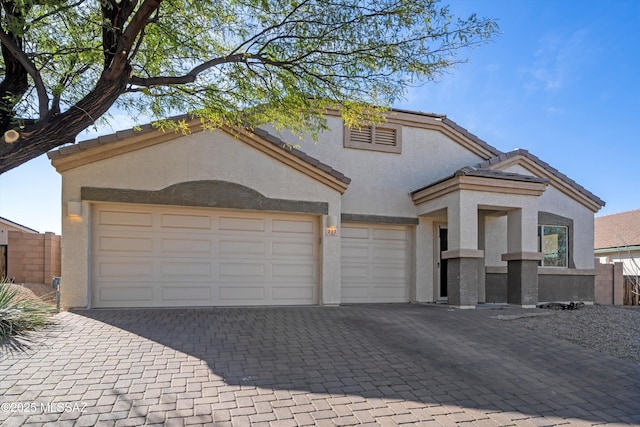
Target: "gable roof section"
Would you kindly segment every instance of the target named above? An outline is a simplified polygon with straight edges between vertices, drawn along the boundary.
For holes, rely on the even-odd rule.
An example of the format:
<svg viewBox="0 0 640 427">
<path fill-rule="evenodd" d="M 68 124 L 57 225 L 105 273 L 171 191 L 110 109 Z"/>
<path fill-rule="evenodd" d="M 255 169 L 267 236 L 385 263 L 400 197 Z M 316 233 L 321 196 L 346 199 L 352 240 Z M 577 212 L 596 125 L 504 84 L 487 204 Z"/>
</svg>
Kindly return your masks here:
<svg viewBox="0 0 640 427">
<path fill-rule="evenodd" d="M 537 175 L 547 178 L 549 182 L 562 192 L 585 206 L 595 212 L 605 205 L 605 202 L 570 178 L 526 150 L 522 149 L 518 149 L 510 152 L 501 154 L 476 165 L 475 168 L 482 169 L 489 169 L 493 170 L 505 168 L 517 164 L 523 166 Z"/>
<path fill-rule="evenodd" d="M 640 246 L 640 209 L 614 214 L 604 216 L 596 217 L 594 221 L 595 238 L 594 245 L 595 249 L 603 249 Z"/>
<path fill-rule="evenodd" d="M 19 230 L 20 231 L 28 233 L 38 234 L 38 231 L 35 230 L 17 223 L 2 217 L 0 217 L 0 223 Z"/>
<path fill-rule="evenodd" d="M 391 116 L 392 120 L 412 122 L 414 126 L 422 122 L 424 125 L 429 120 L 434 121 L 436 126 L 441 125 L 439 130 L 451 137 L 457 142 L 484 158 L 488 158 L 502 154 L 502 152 L 444 115 L 440 114 L 431 113 L 398 109 L 391 109 L 391 112 L 397 113 L 397 116 Z M 411 118 L 403 117 L 410 116 Z"/>
<path fill-rule="evenodd" d="M 81 166 L 176 139 L 185 135 L 173 132 L 163 132 L 155 128 L 150 124 L 146 124 L 137 129 L 129 129 L 73 144 L 47 153 L 48 157 L 59 173 Z M 317 180 L 342 193 L 346 190 L 351 180 L 342 173 L 297 149 L 289 144 L 261 129 L 251 132 L 246 129 L 223 127 L 217 130 L 228 134 L 273 158 Z M 191 134 L 204 131 L 201 121 L 185 114 L 169 118 L 174 121 L 187 120 Z"/>
<path fill-rule="evenodd" d="M 446 115 L 424 112 L 391 108 L 386 115 L 387 122 L 404 126 L 418 128 L 433 130 L 442 133 L 463 147 L 484 159 L 489 159 L 503 153 L 497 149 L 448 118 Z M 336 116 L 340 116 L 339 110 L 335 109 L 326 111 L 326 115 Z"/>
<path fill-rule="evenodd" d="M 549 180 L 544 178 L 497 170 L 481 169 L 468 166 L 458 170 L 453 174 L 410 193 L 413 201 L 416 205 L 439 197 L 454 191 L 461 189 L 468 189 L 493 192 L 512 193 L 531 195 L 541 195 Z"/>
</svg>

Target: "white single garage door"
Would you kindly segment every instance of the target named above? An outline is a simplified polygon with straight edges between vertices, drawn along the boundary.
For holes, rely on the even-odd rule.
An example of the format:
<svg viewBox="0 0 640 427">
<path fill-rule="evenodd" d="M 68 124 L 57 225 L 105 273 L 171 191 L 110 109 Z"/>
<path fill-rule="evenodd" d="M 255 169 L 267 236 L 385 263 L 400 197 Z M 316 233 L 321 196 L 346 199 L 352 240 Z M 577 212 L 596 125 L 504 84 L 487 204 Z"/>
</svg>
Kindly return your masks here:
<svg viewBox="0 0 640 427">
<path fill-rule="evenodd" d="M 409 228 L 405 226 L 394 226 L 363 224 L 343 224 L 341 228 L 341 255 L 342 259 L 341 268 L 341 302 L 346 303 L 371 303 L 394 302 L 408 302 L 410 297 L 409 292 Z"/>
<path fill-rule="evenodd" d="M 317 220 L 314 216 L 190 208 L 157 207 L 153 206 L 100 204 L 93 207 L 92 218 L 92 307 L 150 307 L 317 304 L 319 269 L 317 265 L 319 241 Z"/>
</svg>

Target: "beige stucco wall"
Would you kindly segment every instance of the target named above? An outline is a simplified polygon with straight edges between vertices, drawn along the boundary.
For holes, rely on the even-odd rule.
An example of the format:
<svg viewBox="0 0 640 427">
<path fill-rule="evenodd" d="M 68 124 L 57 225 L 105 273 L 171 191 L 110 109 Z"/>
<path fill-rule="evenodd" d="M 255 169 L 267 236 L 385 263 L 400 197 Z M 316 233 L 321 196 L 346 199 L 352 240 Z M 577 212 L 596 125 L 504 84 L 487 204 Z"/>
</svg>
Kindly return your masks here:
<svg viewBox="0 0 640 427">
<path fill-rule="evenodd" d="M 492 267 L 507 267 L 507 262 L 501 260 L 501 255 L 507 252 L 507 216 L 485 216 L 485 232 L 484 236 L 485 252 L 485 265 Z"/>
<path fill-rule="evenodd" d="M 462 167 L 479 163 L 484 160 L 439 131 L 407 126 L 402 126 L 402 152 L 398 154 L 347 148 L 343 147 L 344 130 L 343 121 L 336 117 L 327 117 L 328 131 L 321 133 L 316 143 L 309 136 L 303 139 L 286 131 L 279 131 L 267 126 L 268 131 L 294 146 L 298 146 L 307 154 L 330 165 L 353 180 L 342 198 L 342 212 L 346 213 L 401 217 L 416 217 L 419 213 L 409 193 L 450 175 Z M 412 302 L 431 302 L 436 300 L 434 253 L 434 221 L 428 218 L 420 218 L 419 226 L 413 227 L 413 247 L 410 289 Z"/>
<path fill-rule="evenodd" d="M 88 202 L 83 202 L 82 218 L 66 216 L 67 201 L 80 201 L 81 186 L 126 189 L 159 190 L 177 183 L 202 180 L 222 180 L 240 184 L 253 189 L 270 198 L 306 201 L 321 201 L 329 203 L 329 215 L 339 216 L 341 211 L 340 193 L 302 173 L 295 170 L 226 134 L 217 131 L 199 133 L 69 170 L 62 174 L 63 189 L 62 194 L 63 215 L 62 226 L 62 304 L 67 307 L 86 307 L 90 300 L 88 292 L 91 280 L 90 265 L 90 206 Z M 338 236 L 325 236 L 322 243 L 321 260 L 321 296 L 323 304 L 338 304 L 340 300 L 340 244 Z"/>
<path fill-rule="evenodd" d="M 330 130 L 321 134 L 315 144 L 309 136 L 301 141 L 299 137 L 286 132 L 278 132 L 271 128 L 267 129 L 292 145 L 299 145 L 302 151 L 330 165 L 353 180 L 342 199 L 343 212 L 387 216 L 412 217 L 416 215 L 416 209 L 408 193 L 416 190 L 452 174 L 461 167 L 476 164 L 483 160 L 439 131 L 406 126 L 402 127 L 402 153 L 398 154 L 347 148 L 342 147 L 344 130 L 342 119 L 335 117 L 328 117 L 327 122 Z"/>
</svg>

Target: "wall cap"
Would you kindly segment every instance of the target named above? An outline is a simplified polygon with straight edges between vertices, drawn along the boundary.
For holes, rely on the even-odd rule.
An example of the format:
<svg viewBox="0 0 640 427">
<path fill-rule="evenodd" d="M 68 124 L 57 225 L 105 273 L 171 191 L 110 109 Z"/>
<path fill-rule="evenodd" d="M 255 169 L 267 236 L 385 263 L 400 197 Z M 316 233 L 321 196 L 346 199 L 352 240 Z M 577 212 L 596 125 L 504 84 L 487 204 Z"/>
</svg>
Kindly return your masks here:
<svg viewBox="0 0 640 427">
<path fill-rule="evenodd" d="M 537 252 L 526 252 L 522 251 L 520 252 L 516 252 L 506 253 L 501 255 L 501 261 L 515 261 L 526 260 L 539 261 L 544 258 L 544 254 Z"/>
<path fill-rule="evenodd" d="M 484 251 L 475 249 L 467 249 L 461 248 L 463 249 L 458 249 L 452 250 L 442 251 L 441 256 L 442 259 L 467 258 L 484 258 Z"/>
<path fill-rule="evenodd" d="M 564 268 L 542 267 L 538 267 L 538 275 L 552 275 L 575 276 L 596 276 L 596 269 L 568 269 Z"/>
</svg>

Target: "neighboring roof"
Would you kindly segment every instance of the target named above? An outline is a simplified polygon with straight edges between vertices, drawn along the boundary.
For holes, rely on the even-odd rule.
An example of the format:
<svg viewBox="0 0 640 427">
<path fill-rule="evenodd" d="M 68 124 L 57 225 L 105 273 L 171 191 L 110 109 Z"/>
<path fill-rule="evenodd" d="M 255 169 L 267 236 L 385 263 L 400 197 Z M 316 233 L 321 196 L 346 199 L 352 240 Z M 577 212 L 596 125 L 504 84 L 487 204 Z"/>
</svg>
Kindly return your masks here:
<svg viewBox="0 0 640 427">
<path fill-rule="evenodd" d="M 594 245 L 594 249 L 602 249 L 635 246 L 640 246 L 640 209 L 598 217 L 595 218 L 594 223 L 595 238 Z"/>
<path fill-rule="evenodd" d="M 524 149 L 517 149 L 510 152 L 501 154 L 495 157 L 478 164 L 474 167 L 481 169 L 492 169 L 519 157 L 527 159 L 548 173 L 550 177 L 558 179 L 568 186 L 588 199 L 599 208 L 605 206 L 605 202 L 570 178 L 536 156 Z"/>
<path fill-rule="evenodd" d="M 37 234 L 39 232 L 35 230 L 17 223 L 2 217 L 0 217 L 0 223 L 6 224 L 7 225 L 11 227 L 15 227 L 21 231 L 29 233 L 33 233 Z"/>
</svg>

